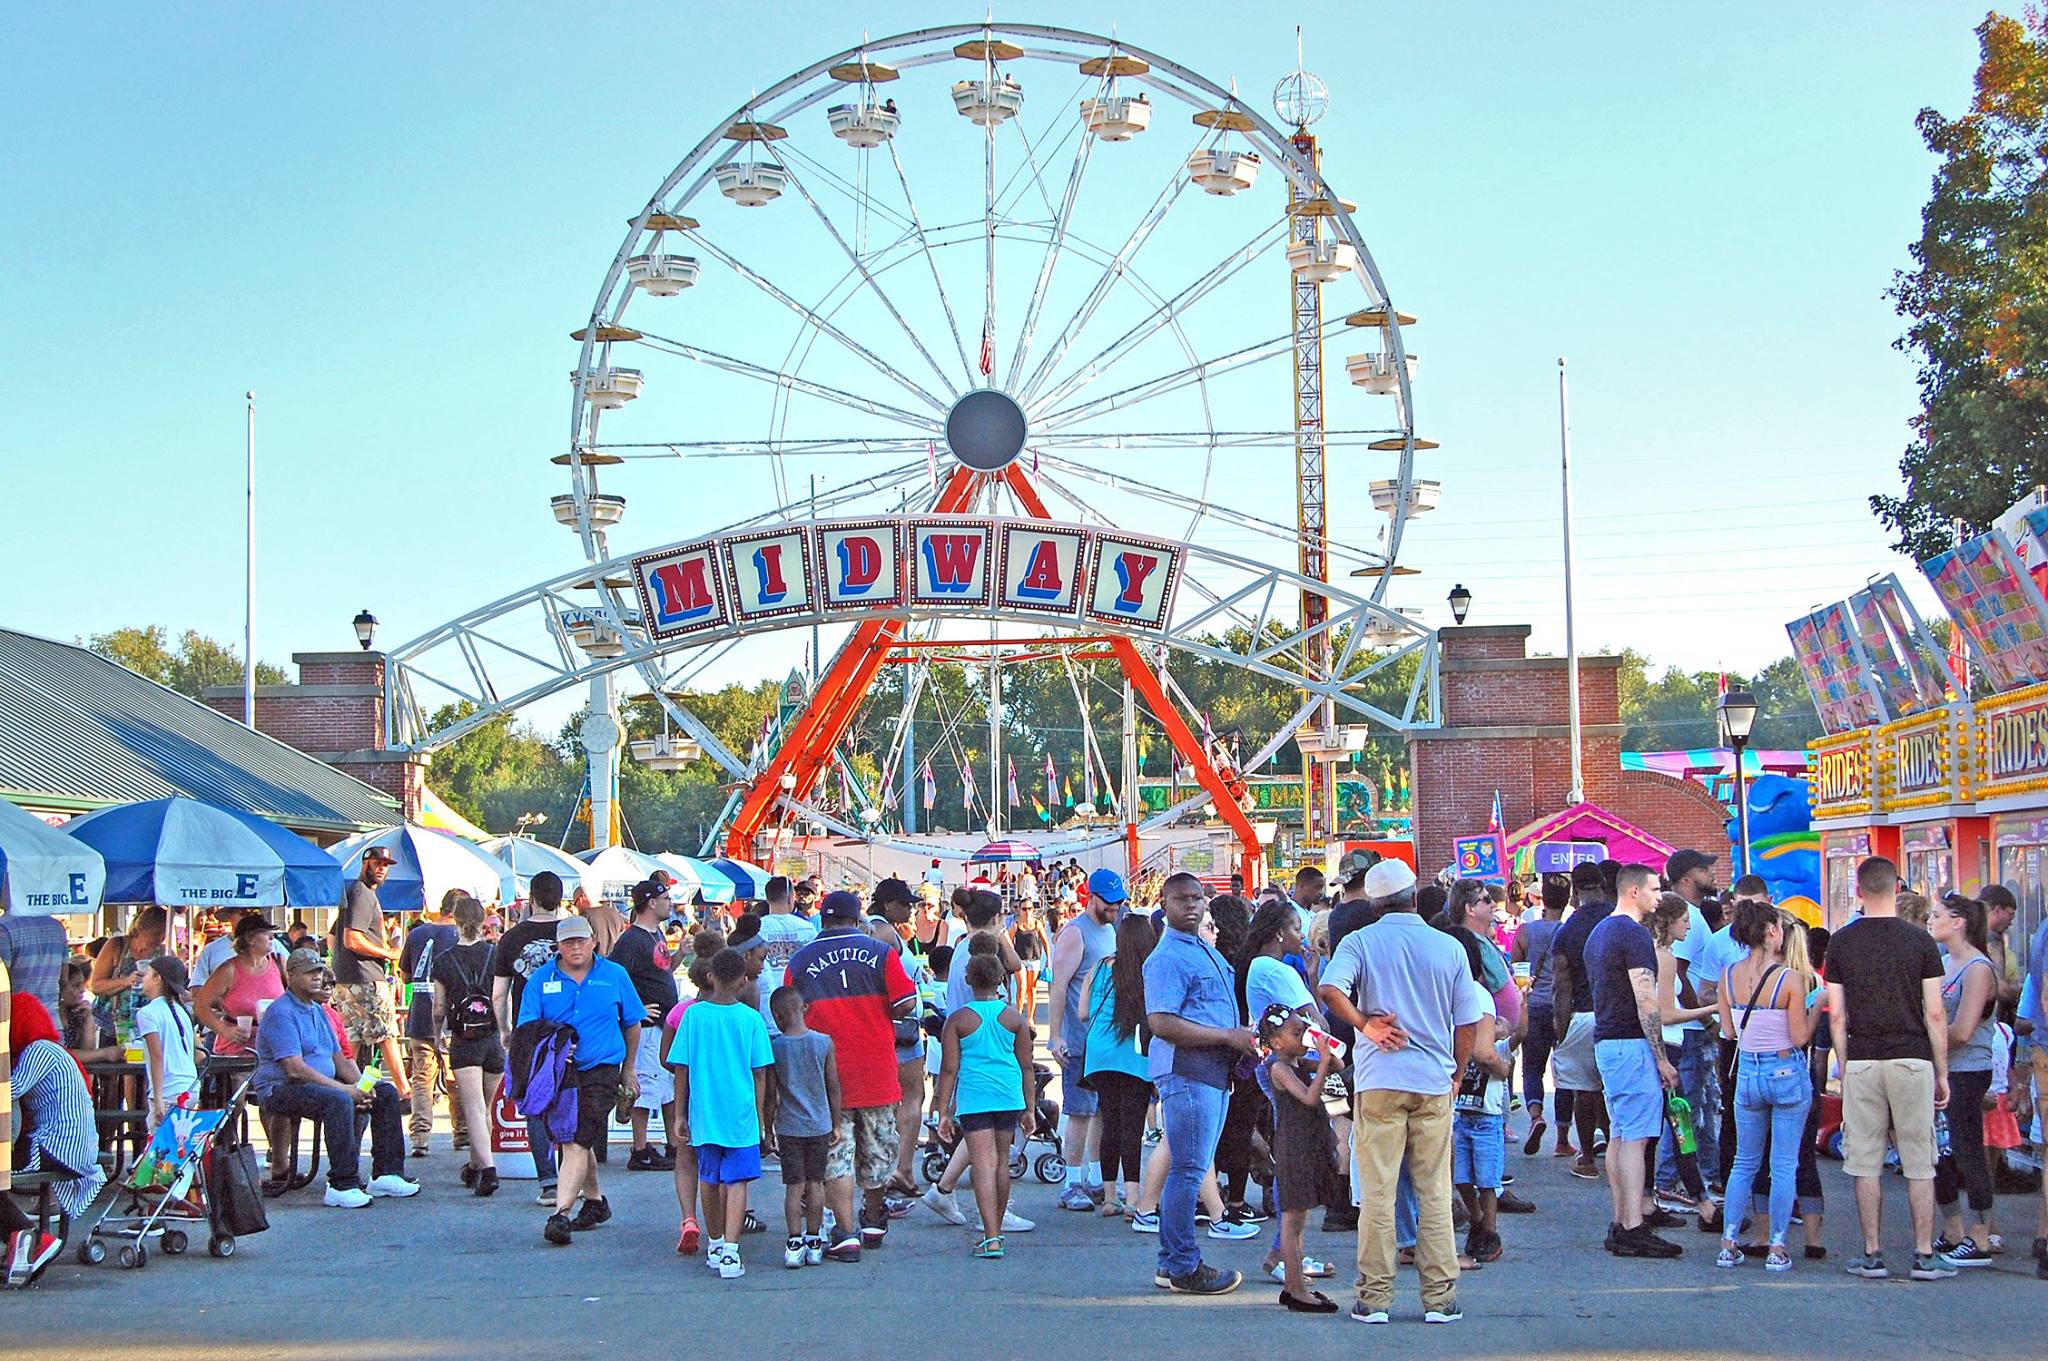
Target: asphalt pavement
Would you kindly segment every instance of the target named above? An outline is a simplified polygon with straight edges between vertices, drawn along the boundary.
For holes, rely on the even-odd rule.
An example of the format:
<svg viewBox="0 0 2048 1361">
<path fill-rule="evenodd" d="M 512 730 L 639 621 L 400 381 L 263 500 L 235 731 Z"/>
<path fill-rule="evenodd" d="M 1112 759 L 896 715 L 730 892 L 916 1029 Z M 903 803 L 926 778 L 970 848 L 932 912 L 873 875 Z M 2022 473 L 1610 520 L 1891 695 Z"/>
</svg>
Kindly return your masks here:
<svg viewBox="0 0 2048 1361">
<path fill-rule="evenodd" d="M 1424 1326 L 1413 1270 L 1401 1271 L 1393 1325 L 1368 1329 L 1343 1318 L 1290 1315 L 1276 1304 L 1278 1286 L 1258 1279 L 1227 1298 L 1177 1298 L 1151 1284 L 1156 1240 L 1101 1217 L 1055 1209 L 1055 1189 L 1027 1179 L 1016 1201 L 1038 1230 L 1009 1236 L 1004 1261 L 973 1260 L 970 1235 L 918 1208 L 859 1264 L 786 1270 L 780 1265 L 780 1190 L 771 1173 L 754 1199 L 772 1232 L 745 1239 L 746 1277 L 726 1282 L 674 1252 L 676 1209 L 667 1173 L 627 1173 L 618 1149 L 604 1180 L 617 1217 L 567 1248 L 544 1245 L 532 1182 L 508 1182 L 494 1200 L 477 1200 L 456 1183 L 460 1160 L 441 1133 L 429 1158 L 411 1163 L 424 1193 L 354 1211 L 322 1208 L 316 1186 L 271 1203 L 271 1231 L 243 1239 L 233 1259 L 153 1254 L 144 1270 L 81 1266 L 67 1254 L 33 1290 L 0 1295 L 0 1360 L 295 1358 L 299 1361 L 655 1355 L 725 1349 L 749 1356 L 1006 1358 L 1399 1354 L 1404 1357 L 1629 1358 L 2039 1358 L 2048 1353 L 2048 1291 L 2026 1256 L 2037 1198 L 2001 1198 L 1998 1218 L 2014 1250 L 1995 1264 L 1940 1283 L 1865 1282 L 1842 1271 L 1855 1236 L 1851 1190 L 1836 1164 L 1826 1164 L 1828 1260 L 1767 1277 L 1758 1261 L 1732 1272 L 1714 1268 L 1714 1237 L 1684 1229 L 1685 1258 L 1669 1262 L 1612 1259 L 1600 1247 L 1608 1203 L 1604 1184 L 1573 1180 L 1560 1160 L 1511 1152 L 1508 1165 L 1538 1213 L 1502 1219 L 1507 1255 L 1461 1281 L 1462 1323 Z M 1354 1237 L 1310 1228 L 1309 1252 L 1340 1264 L 1328 1293 L 1347 1302 Z M 1903 1267 L 1909 1251 L 1903 1182 L 1887 1177 L 1887 1257 Z M 1263 1240 L 1204 1243 L 1210 1261 L 1255 1273 Z"/>
</svg>

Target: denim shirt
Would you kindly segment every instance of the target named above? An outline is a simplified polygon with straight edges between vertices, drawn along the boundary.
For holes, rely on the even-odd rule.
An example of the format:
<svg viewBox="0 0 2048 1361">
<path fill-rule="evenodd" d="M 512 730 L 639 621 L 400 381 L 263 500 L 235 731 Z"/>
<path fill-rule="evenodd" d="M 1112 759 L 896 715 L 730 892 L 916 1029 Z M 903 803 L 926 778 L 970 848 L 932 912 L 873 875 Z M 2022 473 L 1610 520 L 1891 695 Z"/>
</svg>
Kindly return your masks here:
<svg viewBox="0 0 2048 1361">
<path fill-rule="evenodd" d="M 1199 1025 L 1225 1029 L 1237 1028 L 1241 1023 L 1236 1004 L 1234 971 L 1216 949 L 1198 936 L 1167 927 L 1147 961 L 1143 970 L 1147 1014 L 1171 1013 Z M 1149 1049 L 1149 1069 L 1153 1082 L 1170 1073 L 1213 1087 L 1227 1088 L 1235 1051 L 1221 1046 L 1202 1046 L 1181 1050 L 1155 1033 Z"/>
</svg>

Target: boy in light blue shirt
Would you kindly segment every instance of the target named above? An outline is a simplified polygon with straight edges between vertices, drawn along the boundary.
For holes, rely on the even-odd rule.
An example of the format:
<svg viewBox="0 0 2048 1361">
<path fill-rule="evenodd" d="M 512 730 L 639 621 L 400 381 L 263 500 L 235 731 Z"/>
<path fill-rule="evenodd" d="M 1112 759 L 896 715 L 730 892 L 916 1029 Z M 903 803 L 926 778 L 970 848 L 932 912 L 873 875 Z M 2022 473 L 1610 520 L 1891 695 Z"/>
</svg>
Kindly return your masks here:
<svg viewBox="0 0 2048 1361">
<path fill-rule="evenodd" d="M 710 969 L 715 991 L 683 1012 L 667 1061 L 675 1068 L 676 1108 L 682 1120 L 681 1137 L 695 1148 L 707 1222 L 707 1264 L 727 1280 L 745 1275 L 738 1251 L 750 1183 L 762 1175 L 760 1152 L 774 1058 L 767 1027 L 757 1008 L 741 1003 L 740 992 L 747 979 L 747 965 L 742 953 L 727 947 L 712 959 Z"/>
</svg>

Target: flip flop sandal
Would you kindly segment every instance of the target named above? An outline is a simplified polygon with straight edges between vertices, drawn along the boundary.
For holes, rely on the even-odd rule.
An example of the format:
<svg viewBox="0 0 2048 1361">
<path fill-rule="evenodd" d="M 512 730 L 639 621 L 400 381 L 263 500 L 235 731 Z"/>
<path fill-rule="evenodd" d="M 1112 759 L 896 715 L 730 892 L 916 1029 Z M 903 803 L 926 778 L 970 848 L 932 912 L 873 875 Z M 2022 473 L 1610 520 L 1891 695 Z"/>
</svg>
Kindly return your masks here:
<svg viewBox="0 0 2048 1361">
<path fill-rule="evenodd" d="M 1004 1255 L 1003 1238 L 999 1235 L 984 1238 L 977 1244 L 972 1255 L 977 1258 L 986 1259 L 1001 1259 Z"/>
</svg>

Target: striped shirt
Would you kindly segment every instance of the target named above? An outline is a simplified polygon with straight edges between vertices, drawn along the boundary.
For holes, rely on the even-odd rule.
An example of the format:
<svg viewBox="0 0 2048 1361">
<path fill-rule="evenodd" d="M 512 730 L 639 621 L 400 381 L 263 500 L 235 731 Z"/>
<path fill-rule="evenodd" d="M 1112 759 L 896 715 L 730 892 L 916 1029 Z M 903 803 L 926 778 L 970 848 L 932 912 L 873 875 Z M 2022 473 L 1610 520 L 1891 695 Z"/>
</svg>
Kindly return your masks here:
<svg viewBox="0 0 2048 1361">
<path fill-rule="evenodd" d="M 8 1193 L 12 1184 L 12 1156 L 14 1133 L 12 1113 L 11 1054 L 11 994 L 9 974 L 5 964 L 0 962 L 0 1194 Z"/>
<path fill-rule="evenodd" d="M 84 1212 L 105 1178 L 98 1162 L 97 1127 L 91 1096 L 78 1066 L 69 1053 L 53 1041 L 38 1040 L 26 1045 L 13 1063 L 12 1080 L 23 1110 L 31 1117 L 29 1162 L 23 1170 L 39 1170 L 54 1162 L 80 1175 L 53 1184 L 54 1194 L 67 1213 L 75 1218 Z"/>
</svg>

